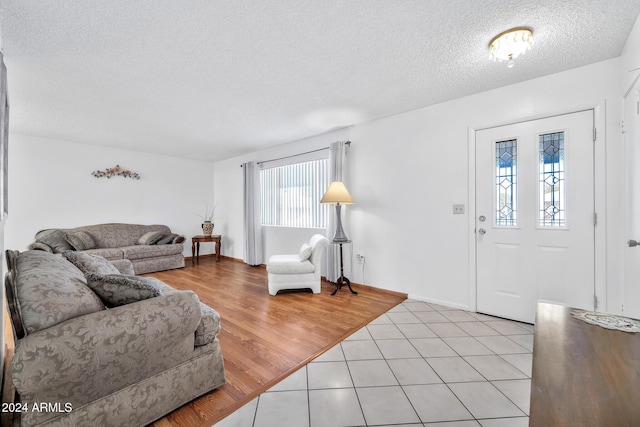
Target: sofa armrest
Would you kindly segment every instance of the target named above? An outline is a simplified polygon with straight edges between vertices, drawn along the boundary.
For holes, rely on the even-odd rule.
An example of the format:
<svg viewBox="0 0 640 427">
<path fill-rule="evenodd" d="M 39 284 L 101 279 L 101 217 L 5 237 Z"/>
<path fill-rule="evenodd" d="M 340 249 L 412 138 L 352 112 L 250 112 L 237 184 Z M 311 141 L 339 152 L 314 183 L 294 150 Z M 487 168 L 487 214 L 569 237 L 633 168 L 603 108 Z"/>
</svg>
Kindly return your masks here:
<svg viewBox="0 0 640 427">
<path fill-rule="evenodd" d="M 202 315 L 197 295 L 191 291 L 180 291 L 174 293 L 78 317 L 29 335 L 18 341 L 11 364 L 13 383 L 25 400 L 58 401 L 73 397 L 74 405 L 91 401 L 188 360 L 194 353 L 194 333 Z"/>
</svg>

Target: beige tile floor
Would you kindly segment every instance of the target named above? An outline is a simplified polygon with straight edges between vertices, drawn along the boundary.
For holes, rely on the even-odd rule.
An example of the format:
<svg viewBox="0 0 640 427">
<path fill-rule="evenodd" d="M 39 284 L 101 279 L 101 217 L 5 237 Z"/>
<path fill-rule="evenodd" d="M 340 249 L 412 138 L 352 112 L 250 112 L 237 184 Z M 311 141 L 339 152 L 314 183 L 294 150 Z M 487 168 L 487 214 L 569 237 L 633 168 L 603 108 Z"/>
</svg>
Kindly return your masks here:
<svg viewBox="0 0 640 427">
<path fill-rule="evenodd" d="M 413 426 L 446 427 L 526 427 L 528 423 L 534 326 L 412 300 L 408 300 L 378 318 L 214 426 L 219 427 L 326 427 L 387 426 L 404 427 Z"/>
</svg>

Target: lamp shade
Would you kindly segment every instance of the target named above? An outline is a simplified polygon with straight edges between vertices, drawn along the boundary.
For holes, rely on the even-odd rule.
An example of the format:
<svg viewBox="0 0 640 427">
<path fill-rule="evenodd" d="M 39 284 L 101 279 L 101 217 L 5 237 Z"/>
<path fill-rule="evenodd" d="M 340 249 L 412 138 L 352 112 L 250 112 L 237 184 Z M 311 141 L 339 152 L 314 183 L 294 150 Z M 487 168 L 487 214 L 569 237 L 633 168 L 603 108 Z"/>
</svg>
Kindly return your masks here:
<svg viewBox="0 0 640 427">
<path fill-rule="evenodd" d="M 331 183 L 320 202 L 320 203 L 325 204 L 354 204 L 354 200 L 350 195 L 343 182 L 335 181 Z"/>
</svg>

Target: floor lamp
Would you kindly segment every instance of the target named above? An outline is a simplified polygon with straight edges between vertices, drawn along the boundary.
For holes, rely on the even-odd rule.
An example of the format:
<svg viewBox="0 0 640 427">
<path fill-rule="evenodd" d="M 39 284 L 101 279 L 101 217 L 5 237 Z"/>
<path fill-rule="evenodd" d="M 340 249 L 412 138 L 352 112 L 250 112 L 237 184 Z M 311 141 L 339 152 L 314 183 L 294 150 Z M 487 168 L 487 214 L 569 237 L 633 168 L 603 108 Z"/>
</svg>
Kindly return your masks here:
<svg viewBox="0 0 640 427">
<path fill-rule="evenodd" d="M 341 205 L 348 204 L 354 204 L 353 198 L 350 195 L 343 182 L 335 181 L 331 183 L 320 202 L 323 204 L 336 204 L 336 229 L 333 239 L 331 243 L 339 245 L 340 255 L 340 276 L 336 282 L 336 288 L 332 294 L 333 295 L 341 288 L 343 284 L 347 284 L 348 288 L 354 294 L 358 293 L 352 289 L 349 279 L 344 276 L 344 270 L 342 244 L 345 243 L 349 243 L 350 241 L 344 232 L 341 219 Z"/>
</svg>

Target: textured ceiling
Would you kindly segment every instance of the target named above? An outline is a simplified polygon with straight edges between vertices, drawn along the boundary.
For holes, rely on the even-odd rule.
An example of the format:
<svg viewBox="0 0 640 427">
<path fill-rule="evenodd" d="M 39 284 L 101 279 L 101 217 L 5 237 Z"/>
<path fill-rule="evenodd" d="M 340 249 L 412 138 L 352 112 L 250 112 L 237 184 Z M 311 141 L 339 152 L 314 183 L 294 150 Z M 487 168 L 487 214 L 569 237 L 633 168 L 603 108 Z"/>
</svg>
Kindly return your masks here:
<svg viewBox="0 0 640 427">
<path fill-rule="evenodd" d="M 449 100 L 619 56 L 640 10 L 639 0 L 387 0 L 179 0 L 3 0 L 0 6 L 3 45 L 9 76 L 11 132 L 213 161 Z M 489 60 L 488 41 L 507 28 L 524 25 L 534 28 L 535 46 L 511 68 Z"/>
</svg>

